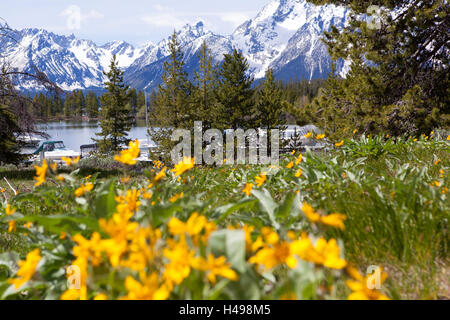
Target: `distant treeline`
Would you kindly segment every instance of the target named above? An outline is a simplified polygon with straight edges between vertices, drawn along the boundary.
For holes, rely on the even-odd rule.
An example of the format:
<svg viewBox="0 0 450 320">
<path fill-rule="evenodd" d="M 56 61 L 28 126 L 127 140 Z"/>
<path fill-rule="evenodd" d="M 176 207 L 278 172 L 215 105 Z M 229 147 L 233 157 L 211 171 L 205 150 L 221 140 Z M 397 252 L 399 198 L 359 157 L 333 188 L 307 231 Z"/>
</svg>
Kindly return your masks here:
<svg viewBox="0 0 450 320">
<path fill-rule="evenodd" d="M 33 101 L 34 105 L 30 103 L 29 107 L 32 114 L 37 118 L 43 119 L 54 118 L 59 118 L 72 119 L 86 117 L 92 119 L 100 117 L 99 111 L 102 105 L 101 99 L 103 95 L 98 95 L 93 91 L 74 90 L 60 96 L 41 93 L 36 94 L 29 99 Z M 283 100 L 288 102 L 297 108 L 302 108 L 309 103 L 316 97 L 320 88 L 323 87 L 326 80 L 322 79 L 316 79 L 311 81 L 305 80 L 278 81 L 277 86 L 282 92 Z M 143 91 L 132 88 L 128 90 L 128 103 L 134 117 L 144 119 L 145 117 L 145 97 Z M 152 103 L 156 93 L 154 92 L 148 96 L 151 109 Z"/>
<path fill-rule="evenodd" d="M 99 96 L 94 91 L 87 91 L 86 93 L 81 90 L 75 90 L 62 96 L 54 95 L 46 95 L 42 93 L 36 94 L 29 100 L 33 100 L 33 104 L 30 103 L 31 112 L 35 117 L 43 119 L 50 118 L 80 118 L 84 117 L 93 118 L 98 118 L 101 108 L 103 95 Z M 132 112 L 135 117 L 145 117 L 145 99 L 144 92 L 132 88 L 128 90 L 128 104 Z"/>
</svg>

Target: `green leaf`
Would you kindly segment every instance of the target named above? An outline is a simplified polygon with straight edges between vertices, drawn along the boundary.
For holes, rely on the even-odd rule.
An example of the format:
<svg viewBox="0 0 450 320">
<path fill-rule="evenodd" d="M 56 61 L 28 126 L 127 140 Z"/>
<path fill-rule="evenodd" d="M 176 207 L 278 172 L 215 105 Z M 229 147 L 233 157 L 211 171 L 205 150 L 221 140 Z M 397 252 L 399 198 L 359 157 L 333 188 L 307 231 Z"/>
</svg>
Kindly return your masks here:
<svg viewBox="0 0 450 320">
<path fill-rule="evenodd" d="M 275 229 L 279 229 L 279 223 L 276 221 L 275 216 L 275 210 L 277 209 L 278 205 L 273 199 L 268 190 L 264 189 L 262 190 L 264 191 L 254 190 L 253 189 L 252 193 L 259 201 L 263 209 L 268 215 L 273 227 L 275 227 Z"/>
<path fill-rule="evenodd" d="M 218 208 L 216 210 L 217 213 L 220 214 L 220 218 L 216 220 L 216 223 L 219 224 L 225 220 L 227 218 L 233 213 L 241 209 L 248 208 L 250 208 L 258 201 L 254 199 L 245 199 L 237 203 L 232 204 L 228 204 Z"/>
<path fill-rule="evenodd" d="M 244 272 L 246 268 L 245 253 L 245 234 L 243 230 L 228 230 L 224 229 L 213 233 L 210 236 L 208 245 L 210 250 L 216 257 L 224 255 L 234 268 L 240 272 Z"/>
<path fill-rule="evenodd" d="M 63 231 L 71 234 L 75 234 L 89 230 L 93 232 L 95 231 L 99 231 L 98 221 L 95 219 L 81 216 L 52 215 L 54 216 L 25 216 L 17 222 L 34 222 L 44 227 L 46 230 L 55 234 L 59 234 Z"/>
<path fill-rule="evenodd" d="M 291 213 L 296 195 L 295 193 L 289 193 L 285 198 L 285 199 L 281 205 L 276 209 L 275 216 L 278 218 L 285 218 L 289 217 L 290 213 Z"/>
<path fill-rule="evenodd" d="M 113 180 L 110 180 L 101 185 L 97 192 L 97 196 L 94 205 L 94 213 L 97 218 L 106 218 L 111 217 L 114 213 L 116 209 L 117 204 L 115 200 L 115 186 Z"/>
</svg>

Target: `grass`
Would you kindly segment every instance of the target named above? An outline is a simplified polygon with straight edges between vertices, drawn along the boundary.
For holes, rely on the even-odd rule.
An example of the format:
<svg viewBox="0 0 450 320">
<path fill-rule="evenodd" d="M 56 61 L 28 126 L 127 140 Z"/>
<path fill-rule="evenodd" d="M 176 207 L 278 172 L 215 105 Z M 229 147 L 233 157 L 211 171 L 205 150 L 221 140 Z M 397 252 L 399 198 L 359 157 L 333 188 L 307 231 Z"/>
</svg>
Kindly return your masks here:
<svg viewBox="0 0 450 320">
<path fill-rule="evenodd" d="M 299 166 L 303 173 L 301 178 L 295 178 L 296 168 L 286 170 L 285 165 L 295 157 L 290 156 L 280 162 L 281 170 L 259 166 L 246 166 L 198 167 L 188 173 L 184 182 L 172 182 L 166 189 L 163 185 L 158 201 L 176 193 L 184 192 L 184 197 L 178 215 L 183 215 L 183 208 L 193 208 L 223 223 L 234 224 L 244 221 L 259 224 L 270 223 L 261 217 L 261 206 L 249 205 L 237 208 L 223 219 L 216 210 L 225 206 L 242 202 L 246 197 L 241 191 L 246 182 L 253 182 L 255 175 L 268 171 L 268 179 L 264 186 L 275 202 L 281 202 L 291 193 L 299 192 L 299 201 L 308 203 L 328 214 L 336 212 L 344 213 L 347 217 L 345 232 L 335 229 L 326 230 L 328 236 L 342 239 L 347 259 L 363 271 L 370 265 L 383 265 L 389 276 L 387 291 L 393 299 L 450 299 L 450 271 L 448 222 L 450 210 L 447 173 L 450 166 L 449 143 L 438 138 L 427 141 L 423 138 L 416 142 L 409 139 L 387 139 L 378 137 L 347 141 L 342 148 L 328 152 L 315 154 L 309 153 L 304 156 L 304 160 Z M 117 168 L 99 170 L 94 167 L 83 167 L 77 174 L 81 177 L 99 172 L 98 180 L 116 179 L 125 175 L 131 175 L 130 186 L 141 183 L 155 175 L 150 171 L 123 171 Z M 18 190 L 20 194 L 32 192 L 34 169 L 0 170 L 0 178 L 6 177 Z M 24 251 L 26 246 L 17 235 L 0 234 L 0 251 Z M 38 205 L 34 202 L 26 205 L 33 214 L 52 214 L 58 209 L 48 209 L 49 206 L 70 211 L 64 204 L 48 201 L 46 205 Z M 310 229 L 298 218 L 288 217 L 282 222 L 293 230 Z M 13 197 L 9 189 L 5 194 L 9 198 Z M 0 187 L 6 187 L 4 181 L 0 181 Z"/>
</svg>

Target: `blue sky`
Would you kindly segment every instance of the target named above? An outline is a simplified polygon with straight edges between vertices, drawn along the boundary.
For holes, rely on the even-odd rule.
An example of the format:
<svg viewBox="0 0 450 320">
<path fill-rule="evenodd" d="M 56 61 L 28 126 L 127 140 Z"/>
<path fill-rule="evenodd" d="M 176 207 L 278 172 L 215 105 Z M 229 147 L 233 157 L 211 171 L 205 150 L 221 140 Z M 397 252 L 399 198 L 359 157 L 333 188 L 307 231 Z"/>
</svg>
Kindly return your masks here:
<svg viewBox="0 0 450 320">
<path fill-rule="evenodd" d="M 13 0 L 0 2 L 0 17 L 7 21 L 12 28 L 19 29 L 29 27 L 44 28 L 59 34 L 74 34 L 78 37 L 92 40 L 100 44 L 113 40 L 124 40 L 136 45 L 142 44 L 148 41 L 157 42 L 171 33 L 174 28 L 178 28 L 186 23 L 194 23 L 200 20 L 204 21 L 208 29 L 221 34 L 230 34 L 239 25 L 259 12 L 271 0 L 182 0 L 75 0 Z"/>
</svg>

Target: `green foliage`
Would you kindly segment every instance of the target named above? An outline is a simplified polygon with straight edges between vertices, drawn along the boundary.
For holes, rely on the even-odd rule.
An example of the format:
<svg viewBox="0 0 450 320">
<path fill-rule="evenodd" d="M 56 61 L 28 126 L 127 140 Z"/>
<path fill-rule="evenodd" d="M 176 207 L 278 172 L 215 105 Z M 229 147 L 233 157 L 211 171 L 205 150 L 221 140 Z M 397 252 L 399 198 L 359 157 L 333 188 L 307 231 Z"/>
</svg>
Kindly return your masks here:
<svg viewBox="0 0 450 320">
<path fill-rule="evenodd" d="M 163 82 L 159 87 L 154 101 L 149 120 L 152 127 L 149 132 L 152 139 L 158 146 L 157 153 L 165 155 L 173 148 L 174 144 L 170 139 L 173 128 L 184 128 L 189 129 L 193 128 L 193 111 L 190 107 L 189 101 L 189 97 L 191 90 L 191 84 L 187 79 L 187 75 L 184 69 L 184 63 L 183 56 L 176 32 L 174 32 L 169 43 L 170 56 L 164 64 L 164 73 L 162 77 Z"/>
<path fill-rule="evenodd" d="M 443 0 L 416 1 L 412 4 L 408 1 L 334 1 L 312 0 L 317 4 L 331 3 L 350 7 L 354 12 L 347 27 L 342 30 L 335 28 L 325 34 L 325 40 L 333 59 L 346 59 L 352 62 L 349 74 L 343 80 L 333 75 L 328 81 L 325 89 L 321 94 L 308 108 L 304 117 L 312 120 L 333 137 L 349 136 L 355 127 L 362 133 L 380 133 L 417 135 L 427 133 L 440 126 L 449 127 L 449 63 L 448 44 L 449 38 L 447 17 L 449 13 L 448 5 Z M 367 14 L 373 4 L 380 7 L 381 17 L 370 15 L 366 20 L 361 14 Z M 394 17 L 390 12 L 402 12 Z"/>
<path fill-rule="evenodd" d="M 217 127 L 219 116 L 217 108 L 218 108 L 215 94 L 217 89 L 218 69 L 218 64 L 213 64 L 213 58 L 210 51 L 207 46 L 206 42 L 204 42 L 201 47 L 198 56 L 200 60 L 198 71 L 194 71 L 194 77 L 192 95 L 192 102 L 195 113 L 195 120 L 199 121 L 203 121 L 203 126 L 204 130 Z"/>
<path fill-rule="evenodd" d="M 223 229 L 227 226 L 248 225 L 258 230 L 269 225 L 283 238 L 290 231 L 324 235 L 342 240 L 348 260 L 363 270 L 370 265 L 383 265 L 390 275 L 385 290 L 392 297 L 402 299 L 445 298 L 448 281 L 441 269 L 449 260 L 448 214 L 449 210 L 448 171 L 450 167 L 449 142 L 439 136 L 423 137 L 418 140 L 403 138 L 363 137 L 346 140 L 343 146 L 328 153 L 305 152 L 302 163 L 289 170 L 285 165 L 296 158 L 290 155 L 281 160 L 280 167 L 250 166 L 222 167 L 214 169 L 198 167 L 188 172 L 179 180 L 170 173 L 153 187 L 151 199 L 139 199 L 143 202 L 132 221 L 161 228 L 167 234 L 167 223 L 174 216 L 183 221 L 189 218 L 193 212 L 198 212 L 217 224 L 221 229 L 210 235 L 207 247 L 202 249 L 217 256 L 224 255 L 241 277 L 237 282 L 222 279 L 213 286 L 206 283 L 198 273 L 193 272 L 184 284 L 185 291 L 175 291 L 172 298 L 213 299 L 279 299 L 283 294 L 294 292 L 298 299 L 343 298 L 349 293 L 344 285 L 331 274 L 302 260 L 295 269 L 283 268 L 275 269 L 261 275 L 249 264 L 242 231 Z M 125 183 L 116 178 L 99 179 L 96 175 L 87 180 L 77 171 L 63 175 L 66 182 L 48 181 L 46 185 L 8 199 L 8 203 L 18 211 L 11 216 L 0 214 L 0 250 L 18 251 L 21 256 L 35 247 L 40 247 L 46 260 L 38 267 L 38 275 L 19 292 L 6 291 L 10 285 L 0 286 L 3 297 L 18 298 L 23 290 L 28 292 L 27 298 L 57 298 L 65 289 L 64 267 L 72 260 L 73 236 L 79 233 L 88 238 L 94 231 L 100 231 L 97 222 L 100 218 L 109 219 L 116 210 L 116 196 L 132 189 L 144 190 L 157 172 L 149 170 Z M 303 202 L 309 203 L 324 215 L 338 212 L 347 215 L 345 231 L 311 224 L 301 210 Z M 99 281 L 99 290 L 114 293 L 123 291 L 119 270 L 115 272 L 117 283 L 114 290 L 101 282 L 106 273 L 92 274 L 92 281 Z M 245 184 L 254 182 L 255 177 L 263 172 L 267 172 L 267 182 L 261 187 L 255 187 L 248 198 L 242 191 Z M 74 190 L 88 180 L 95 185 L 94 190 L 79 198 L 74 197 Z M 0 263 L 6 266 L 9 278 L 15 273 L 8 267 L 19 258 L 17 254 L 0 255 Z M 7 223 L 13 219 L 17 224 L 17 233 L 7 233 Z M 335 289 L 324 296 L 320 290 L 328 280 Z M 184 196 L 175 201 L 171 200 L 173 196 L 182 192 Z M 67 232 L 67 239 L 59 239 L 61 231 Z M 300 179 L 295 175 L 298 169 L 303 170 Z M 23 227 L 30 220 L 33 224 L 30 229 Z M 259 234 L 253 233 L 252 242 Z"/>
<path fill-rule="evenodd" d="M 18 125 L 16 116 L 11 112 L 7 106 L 1 105 L 0 106 L 0 163 L 17 163 L 23 159 L 23 157 L 20 153 L 20 144 L 17 140 L 17 135 L 22 132 Z"/>
<path fill-rule="evenodd" d="M 96 94 L 92 91 L 88 91 L 87 95 L 86 96 L 86 112 L 87 116 L 91 118 L 95 118 L 98 117 L 99 113 L 99 105 L 100 105 Z"/>
<path fill-rule="evenodd" d="M 122 146 L 127 144 L 129 140 L 127 136 L 130 129 L 133 123 L 130 106 L 128 103 L 128 86 L 123 83 L 123 72 L 119 69 L 115 54 L 111 60 L 110 71 L 104 74 L 109 78 L 105 85 L 108 92 L 101 97 L 101 112 L 102 118 L 100 124 L 101 132 L 97 134 L 102 139 L 94 139 L 99 145 L 100 151 L 105 153 L 111 151 L 115 151 L 120 150 Z"/>
<path fill-rule="evenodd" d="M 282 91 L 278 87 L 273 74 L 273 70 L 269 69 L 266 74 L 266 78 L 261 84 L 259 89 L 256 94 L 256 103 L 255 107 L 256 111 L 255 115 L 256 119 L 255 123 L 258 128 L 271 129 L 277 128 L 284 129 L 285 120 L 282 118 L 283 110 Z"/>
<path fill-rule="evenodd" d="M 248 75 L 249 65 L 242 53 L 234 49 L 232 54 L 225 54 L 224 59 L 221 65 L 219 83 L 217 93 L 217 99 L 219 106 L 222 128 L 226 129 L 230 128 L 235 129 L 246 129 L 253 128 L 254 100 L 253 78 Z"/>
</svg>

